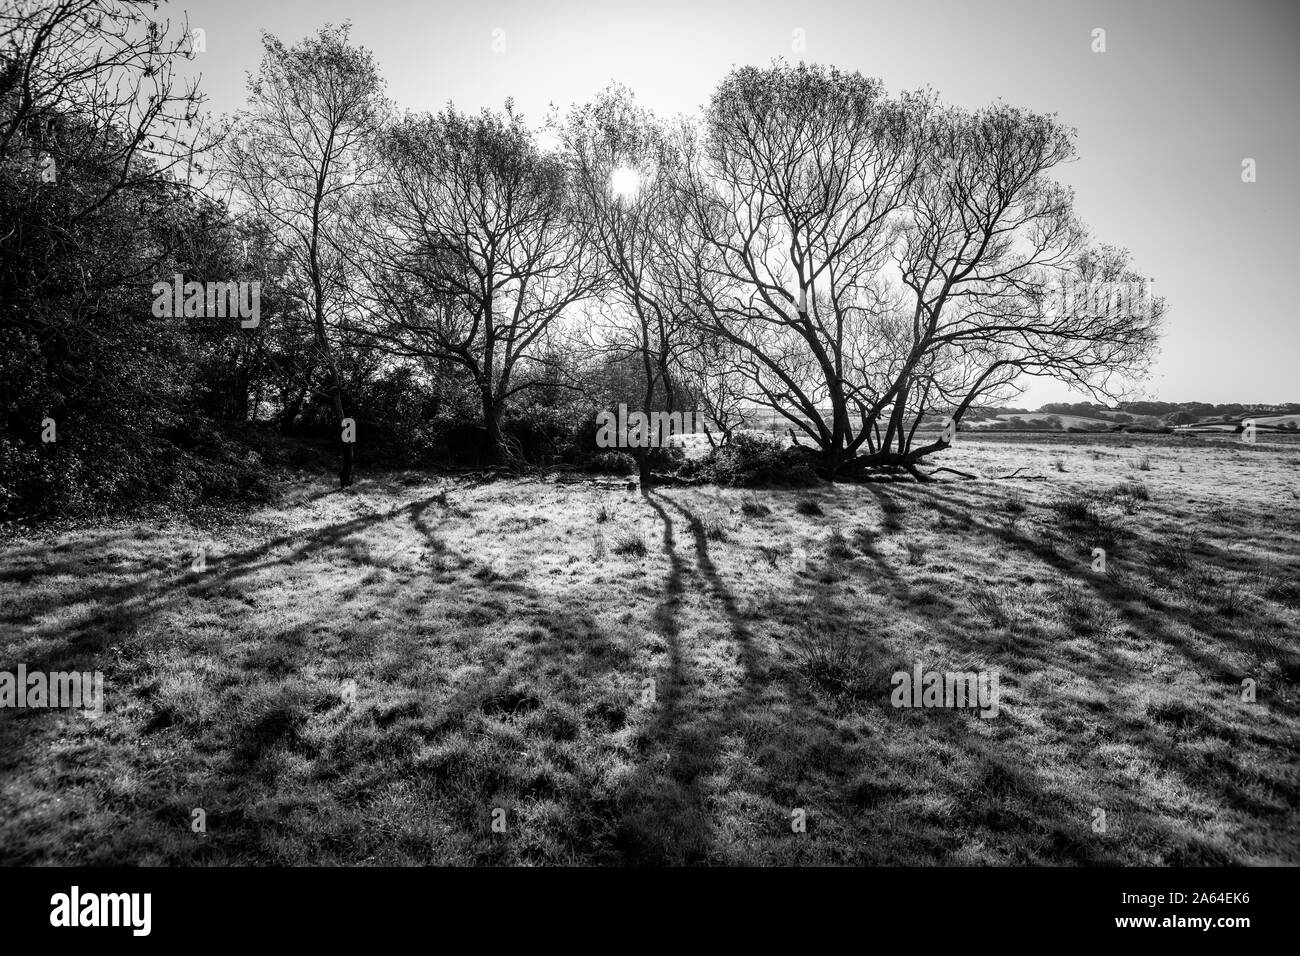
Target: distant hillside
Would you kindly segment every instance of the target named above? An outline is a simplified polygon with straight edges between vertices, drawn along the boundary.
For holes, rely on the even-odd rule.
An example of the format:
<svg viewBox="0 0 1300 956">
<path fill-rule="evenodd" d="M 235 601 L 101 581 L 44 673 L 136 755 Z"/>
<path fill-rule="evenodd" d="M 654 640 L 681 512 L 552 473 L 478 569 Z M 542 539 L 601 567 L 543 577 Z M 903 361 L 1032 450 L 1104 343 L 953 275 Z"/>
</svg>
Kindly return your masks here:
<svg viewBox="0 0 1300 956">
<path fill-rule="evenodd" d="M 1210 404 L 1193 402 L 1177 403 L 1147 402 L 1121 403 L 1113 407 L 1087 403 L 1048 403 L 1035 410 L 996 406 L 968 409 L 961 422 L 964 430 L 1013 431 L 1061 431 L 1162 430 L 1180 428 L 1191 430 L 1237 431 L 1244 420 L 1249 419 L 1262 429 L 1300 429 L 1300 402 L 1277 405 Z M 755 407 L 745 412 L 746 427 L 783 433 L 790 423 L 770 409 Z M 939 429 L 948 416 L 947 411 L 933 410 L 927 413 L 923 427 Z M 831 409 L 825 408 L 819 412 L 829 420 Z"/>
<path fill-rule="evenodd" d="M 963 425 L 971 429 L 1014 430 L 1072 429 L 1087 430 L 1174 428 L 1235 430 L 1247 419 L 1253 420 L 1258 428 L 1300 429 L 1300 402 L 1280 405 L 1252 404 L 1167 403 L 1147 401 L 1122 403 L 1112 407 L 1089 403 L 1049 403 L 1036 410 L 996 407 L 973 409 L 964 417 Z"/>
</svg>

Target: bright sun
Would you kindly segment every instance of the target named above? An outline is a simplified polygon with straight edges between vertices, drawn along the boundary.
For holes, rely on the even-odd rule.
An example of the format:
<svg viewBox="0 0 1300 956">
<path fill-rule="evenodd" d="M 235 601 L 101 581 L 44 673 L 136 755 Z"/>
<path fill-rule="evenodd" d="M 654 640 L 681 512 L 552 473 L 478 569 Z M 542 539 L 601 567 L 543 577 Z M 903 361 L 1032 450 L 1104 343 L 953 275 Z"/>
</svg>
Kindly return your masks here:
<svg viewBox="0 0 1300 956">
<path fill-rule="evenodd" d="M 634 169 L 623 166 L 614 169 L 611 174 L 610 181 L 611 190 L 616 197 L 623 199 L 633 199 L 638 191 L 640 182 L 638 172 Z"/>
</svg>

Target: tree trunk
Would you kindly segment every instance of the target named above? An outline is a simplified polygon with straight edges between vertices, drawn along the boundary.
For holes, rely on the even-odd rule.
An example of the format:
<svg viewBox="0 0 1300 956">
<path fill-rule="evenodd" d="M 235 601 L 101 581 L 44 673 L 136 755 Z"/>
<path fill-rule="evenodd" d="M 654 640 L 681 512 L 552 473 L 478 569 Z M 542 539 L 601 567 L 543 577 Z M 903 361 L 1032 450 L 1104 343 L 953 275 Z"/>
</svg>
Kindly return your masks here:
<svg viewBox="0 0 1300 956">
<path fill-rule="evenodd" d="M 285 408 L 281 415 L 279 423 L 279 432 L 283 435 L 289 436 L 294 432 L 295 424 L 301 408 L 302 402 L 302 398 L 300 398 L 291 405 Z"/>
<path fill-rule="evenodd" d="M 340 482 L 340 488 L 346 488 L 352 483 L 355 458 L 355 442 L 343 440 L 343 421 L 345 417 L 342 392 L 342 384 L 336 369 L 332 369 L 332 402 L 337 422 L 340 429 L 341 457 L 341 462 L 339 474 Z"/>
<path fill-rule="evenodd" d="M 304 403 L 309 390 L 309 385 L 305 379 L 303 384 L 293 401 L 285 406 L 281 414 L 279 429 L 281 434 L 288 435 L 292 433 L 297 419 Z"/>
<path fill-rule="evenodd" d="M 481 388 L 481 396 L 486 434 L 486 454 L 489 461 L 494 464 L 502 463 L 505 459 L 505 451 L 500 422 L 503 410 L 501 406 L 495 401 L 490 387 L 485 386 Z"/>
</svg>

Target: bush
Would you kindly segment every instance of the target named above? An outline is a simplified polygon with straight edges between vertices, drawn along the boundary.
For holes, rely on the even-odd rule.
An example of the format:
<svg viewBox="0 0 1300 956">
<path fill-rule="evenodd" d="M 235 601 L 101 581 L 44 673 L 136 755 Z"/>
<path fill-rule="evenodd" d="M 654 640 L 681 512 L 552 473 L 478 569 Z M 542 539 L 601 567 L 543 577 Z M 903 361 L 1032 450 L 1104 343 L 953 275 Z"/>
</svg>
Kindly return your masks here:
<svg viewBox="0 0 1300 956">
<path fill-rule="evenodd" d="M 588 458 L 584 466 L 586 472 L 622 475 L 628 475 L 638 473 L 638 465 L 631 455 L 623 451 L 608 450 L 596 454 Z"/>
<path fill-rule="evenodd" d="M 645 450 L 646 467 L 652 471 L 673 473 L 677 471 L 685 461 L 685 453 L 682 447 L 678 445 L 652 447 Z"/>
<path fill-rule="evenodd" d="M 238 436 L 212 428 L 198 418 L 175 429 L 116 431 L 102 423 L 71 419 L 59 422 L 56 442 L 36 447 L 0 439 L 0 521 L 22 517 L 75 516 L 100 516 L 156 506 L 175 511 L 218 501 L 264 501 L 270 496 L 270 475 L 259 454 Z"/>
<path fill-rule="evenodd" d="M 803 487 L 815 485 L 820 481 L 813 467 L 810 450 L 785 445 L 766 436 L 740 433 L 734 435 L 730 443 L 712 451 L 703 458 L 687 463 L 683 475 L 726 486 L 747 487 L 768 487 L 772 486 Z"/>
</svg>

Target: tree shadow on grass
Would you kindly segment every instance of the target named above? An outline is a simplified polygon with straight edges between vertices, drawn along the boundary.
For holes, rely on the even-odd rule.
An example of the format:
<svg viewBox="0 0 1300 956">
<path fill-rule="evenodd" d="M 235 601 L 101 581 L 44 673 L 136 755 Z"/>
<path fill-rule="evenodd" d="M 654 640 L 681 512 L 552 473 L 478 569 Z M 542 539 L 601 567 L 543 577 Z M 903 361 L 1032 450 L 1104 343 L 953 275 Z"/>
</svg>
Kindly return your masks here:
<svg viewBox="0 0 1300 956">
<path fill-rule="evenodd" d="M 1294 806 L 1300 793 L 1278 759 L 1284 745 L 1276 728 L 1258 724 L 1243 732 L 1234 727 L 1242 668 L 1231 659 L 1236 633 L 1203 614 L 1167 603 L 1140 586 L 1137 571 L 1163 543 L 1126 528 L 1116 552 L 1132 562 L 1131 573 L 1118 577 L 1092 572 L 1089 559 L 1064 556 L 1055 540 L 1037 539 L 1013 524 L 998 524 L 989 516 L 998 496 L 964 485 L 932 489 L 928 505 L 936 512 L 970 527 L 979 539 L 1008 546 L 1050 571 L 1059 587 L 1072 588 L 1111 611 L 1138 640 L 1122 646 L 1069 617 L 1063 619 L 1085 652 L 1066 656 L 1067 645 L 1043 638 L 1021 647 L 1013 667 L 1032 673 L 1050 669 L 1082 675 L 1096 696 L 1097 707 L 1085 701 L 1033 702 L 1063 731 L 1093 727 L 1110 746 L 1122 744 L 1202 796 L 1209 804 L 1230 807 L 1247 815 L 1246 825 L 1264 832 L 1263 843 L 1273 842 L 1266 831 L 1280 832 L 1288 805 Z M 1135 854 L 1150 854 L 1166 862 L 1219 863 L 1238 861 L 1245 848 L 1201 839 L 1182 819 L 1108 768 L 1099 770 L 1090 795 L 1099 807 L 1121 808 L 1141 834 L 1131 834 L 1126 844 L 1110 842 L 1110 860 L 1132 863 Z M 1190 672 L 1220 687 L 1221 694 L 1176 708 L 1172 723 L 1163 703 L 1131 701 L 1134 675 L 1132 649 L 1159 644 L 1182 655 Z M 1081 847 L 1090 851 L 1077 859 L 1093 863 L 1101 839 L 1077 827 L 1077 811 L 1087 807 L 1075 800 L 1074 825 L 1054 829 L 1052 849 L 1068 856 Z M 1235 760 L 1228 748 L 1245 739 L 1261 745 L 1273 766 L 1260 771 Z M 962 647 L 963 635 L 950 631 L 942 618 L 926 623 L 950 647 Z M 1207 545 L 1199 556 L 1226 569 L 1236 557 Z M 1192 713 L 1199 732 L 1191 736 L 1178 734 L 1179 721 Z"/>
<path fill-rule="evenodd" d="M 57 596 L 58 606 L 85 606 L 88 610 L 72 621 L 39 628 L 39 634 L 19 645 L 16 661 L 0 663 L 0 669 L 14 670 L 19 662 L 29 671 L 103 671 L 106 703 L 110 709 L 119 696 L 114 689 L 148 687 L 158 681 L 147 655 L 166 647 L 140 647 L 135 635 L 155 615 L 176 612 L 183 605 L 207 598 L 240 599 L 242 583 L 259 572 L 270 572 L 340 546 L 351 536 L 381 522 L 405 514 L 418 517 L 429 504 L 417 501 L 395 512 L 363 516 L 307 532 L 277 536 L 260 545 L 213 558 L 203 573 L 146 563 L 144 575 L 121 583 L 81 585 L 76 579 Z M 252 668 L 276 679 L 291 677 L 306 651 L 311 621 L 261 636 L 252 658 Z M 22 761 L 37 738 L 26 725 L 29 720 L 49 715 L 44 712 L 24 712 L 22 721 L 5 719 L 6 712 L 0 714 L 0 746 L 9 761 Z M 282 729 L 273 712 L 264 726 L 258 724 L 249 732 L 250 741 L 276 738 Z M 177 715 L 161 711 L 145 719 L 144 727 L 155 732 L 179 722 Z M 0 616 L 0 623 L 19 626 L 30 623 L 30 612 L 15 609 Z M 62 574 L 86 573 L 85 556 L 58 572 Z M 259 748 L 236 746 L 235 751 L 248 756 Z M 114 536 L 98 536 L 101 547 L 108 547 Z M 331 613 L 328 606 L 316 609 L 319 616 Z"/>
<path fill-rule="evenodd" d="M 657 515 L 662 526 L 662 549 L 670 564 L 663 592 L 652 614 L 653 627 L 667 645 L 667 665 L 659 671 L 647 689 L 651 693 L 656 715 L 636 741 L 641 762 L 619 795 L 620 817 L 617 834 L 618 851 L 631 864 L 695 863 L 706 857 L 711 838 L 706 814 L 695 779 L 697 775 L 684 744 L 682 727 L 692 709 L 689 685 L 692 678 L 686 670 L 681 642 L 679 615 L 690 572 L 677 549 L 673 521 L 660 502 L 660 496 L 641 487 L 643 499 Z M 658 763 L 661 752 L 670 758 L 667 767 Z"/>
<path fill-rule="evenodd" d="M 723 580 L 711 556 L 703 523 L 687 508 L 663 494 L 642 489 L 642 496 L 662 525 L 662 547 L 670 565 L 662 596 L 652 616 L 654 626 L 669 648 L 668 665 L 656 687 L 656 714 L 639 739 L 642 762 L 622 793 L 621 850 L 627 862 L 661 864 L 703 863 L 713 858 L 715 837 L 713 817 L 702 781 L 716 768 L 720 743 L 754 705 L 764 671 L 750 631 L 733 592 Z M 701 682 L 709 679 L 700 669 L 689 664 L 698 648 L 683 650 L 679 617 L 684 595 L 691 581 L 701 582 L 712 607 L 721 609 L 730 642 L 737 651 L 739 670 L 736 688 L 719 701 L 711 698 L 717 688 L 705 688 Z M 678 551 L 671 509 L 679 514 L 693 537 L 695 568 L 689 567 Z M 665 763 L 656 759 L 661 753 L 667 758 Z"/>
<path fill-rule="evenodd" d="M 97 809 L 128 825 L 110 846 L 175 862 L 515 862 L 706 863 L 741 859 L 830 862 L 1231 862 L 1240 855 L 1188 832 L 1189 821 L 1159 812 L 1130 781 L 1100 765 L 1078 739 L 1130 746 L 1143 759 L 1276 830 L 1284 824 L 1288 791 L 1272 768 L 1252 776 L 1227 747 L 1277 743 L 1278 728 L 1240 732 L 1199 707 L 1142 713 L 1123 707 L 1129 660 L 1095 639 L 1074 657 L 1038 630 L 1006 643 L 988 626 L 973 634 L 961 595 L 901 566 L 881 536 L 857 535 L 855 558 L 818 554 L 797 582 L 806 604 L 780 606 L 784 586 L 751 611 L 723 575 L 728 550 L 716 554 L 682 490 L 642 494 L 661 526 L 667 570 L 649 619 L 667 652 L 650 717 L 640 730 L 623 733 L 641 693 L 633 633 L 599 623 L 600 585 L 556 593 L 511 573 L 496 575 L 449 547 L 448 513 L 432 497 L 212 559 L 206 576 L 155 568 L 159 580 L 65 586 L 68 601 L 122 602 L 79 615 L 68 634 L 45 633 L 32 660 L 111 670 L 147 707 L 161 679 L 129 637 L 151 616 L 205 596 L 218 623 L 231 602 L 263 595 L 264 576 L 309 561 L 357 569 L 357 580 L 335 592 L 280 591 L 281 604 L 304 612 L 226 650 L 256 693 L 232 693 L 219 681 L 224 713 L 131 715 L 143 756 L 123 762 L 138 782 L 104 792 Z M 871 485 L 886 523 L 905 531 L 924 505 L 984 542 L 1011 549 L 1122 613 L 1129 626 L 1178 651 L 1200 672 L 1234 677 L 1238 669 L 1218 653 L 1232 630 L 1159 602 L 1125 582 L 1099 578 L 1052 546 L 992 517 L 996 497 L 962 484 L 921 493 Z M 993 722 L 950 711 L 897 711 L 888 706 L 888 673 L 923 655 L 928 668 L 980 656 L 1003 668 L 1009 708 Z M 787 646 L 770 651 L 769 631 L 818 637 L 839 632 L 855 638 L 873 682 L 865 698 L 838 702 L 809 680 Z M 1054 702 L 1043 708 L 1050 736 L 1015 713 L 1020 678 L 1048 668 L 1086 674 L 1097 700 Z M 1045 739 L 1097 773 L 1063 792 L 1041 748 Z M 37 760 L 49 734 L 21 734 L 0 716 L 4 760 Z M 373 546 L 359 536 L 391 519 L 406 519 L 417 543 Z M 532 814 L 526 827 L 512 816 L 508 836 L 491 833 L 489 812 L 499 804 Z M 212 812 L 212 840 L 189 839 L 187 813 L 196 804 Z M 614 778 L 601 755 L 619 750 L 627 735 L 631 772 Z M 1092 834 L 1091 809 L 1108 807 L 1116 833 Z M 181 745 L 193 747 L 180 776 L 159 762 Z M 790 833 L 788 813 L 795 806 L 810 811 L 809 834 Z M 24 846 L 13 854 L 28 862 L 65 856 Z M 29 608 L 0 611 L 4 623 L 30 625 Z M 1206 641 L 1164 631 L 1176 615 Z M 340 606 L 356 610 L 348 627 L 325 627 Z M 350 676 L 360 685 L 356 704 L 345 703 L 340 684 Z M 115 633 L 95 635 L 91 622 L 113 615 Z M 1143 553 L 1157 543 L 1136 533 L 1126 540 Z M 1198 558 L 1228 563 L 1234 556 L 1207 548 Z M 682 554 L 682 528 L 691 534 L 694 556 Z"/>
<path fill-rule="evenodd" d="M 897 710 L 890 706 L 892 674 L 920 662 L 926 670 L 967 670 L 970 653 L 958 608 L 946 593 L 935 594 L 904 577 L 880 548 L 882 538 L 863 525 L 852 534 L 852 555 L 843 539 L 828 538 L 798 576 L 809 593 L 806 602 L 792 606 L 776 597 L 763 608 L 769 618 L 797 636 L 787 651 L 791 663 L 781 671 L 794 718 L 776 731 L 781 743 L 767 753 L 772 781 L 804 780 L 821 813 L 826 837 L 836 836 L 829 853 L 840 862 L 873 865 L 944 861 L 970 864 L 975 858 L 961 856 L 963 826 L 1010 827 L 1016 834 L 998 851 L 1022 863 L 1061 858 L 1061 851 L 1048 851 L 1049 842 L 1076 847 L 1081 861 L 1098 862 L 1107 858 L 1081 839 L 1086 820 L 1067 799 L 1053 792 L 1015 742 L 1014 716 L 986 722 L 971 713 L 948 710 Z M 913 632 L 919 630 L 950 653 L 921 653 Z M 880 511 L 884 517 L 907 515 L 908 509 L 886 497 Z M 797 788 L 780 795 L 784 799 L 799 799 Z"/>
<path fill-rule="evenodd" d="M 95 810 L 135 822 L 114 832 L 125 842 L 117 852 L 175 862 L 354 862 L 377 854 L 403 862 L 513 862 L 608 858 L 614 808 L 602 804 L 594 769 L 575 762 L 567 750 L 587 722 L 606 734 L 620 729 L 627 716 L 617 688 L 630 660 L 628 636 L 608 632 L 583 608 L 562 606 L 517 576 L 494 577 L 447 546 L 446 513 L 430 498 L 215 558 L 178 593 L 159 581 L 125 587 L 81 589 L 80 596 L 134 594 L 134 626 L 201 595 L 234 595 L 247 586 L 264 601 L 269 592 L 296 619 L 258 634 L 220 632 L 204 646 L 186 637 L 184 663 L 207 697 L 186 708 L 184 695 L 149 715 L 161 676 L 133 667 L 124 677 L 127 697 L 145 713 L 123 717 L 143 733 L 134 757 L 101 750 L 98 758 L 117 773 L 144 772 L 129 802 L 106 793 Z M 569 822 L 537 846 L 496 837 L 488 827 L 493 806 L 545 805 L 553 800 L 569 807 Z M 370 545 L 353 536 L 382 522 L 406 519 L 417 540 Z M 93 645 L 102 659 L 120 645 L 116 638 L 97 644 L 48 649 L 42 662 L 76 658 L 80 668 L 104 663 L 83 655 Z M 310 560 L 298 589 L 265 591 L 261 574 Z M 311 592 L 311 572 L 349 575 L 355 566 L 357 581 L 325 596 Z M 182 839 L 190 806 L 203 806 L 211 816 L 211 839 Z M 41 735 L 17 732 L 5 741 L 7 758 L 23 761 L 22 749 L 41 747 Z M 185 752 L 183 774 L 157 772 L 160 753 Z M 380 829 L 366 823 L 396 800 L 409 809 Z M 215 674 L 203 662 L 219 658 Z"/>
</svg>

